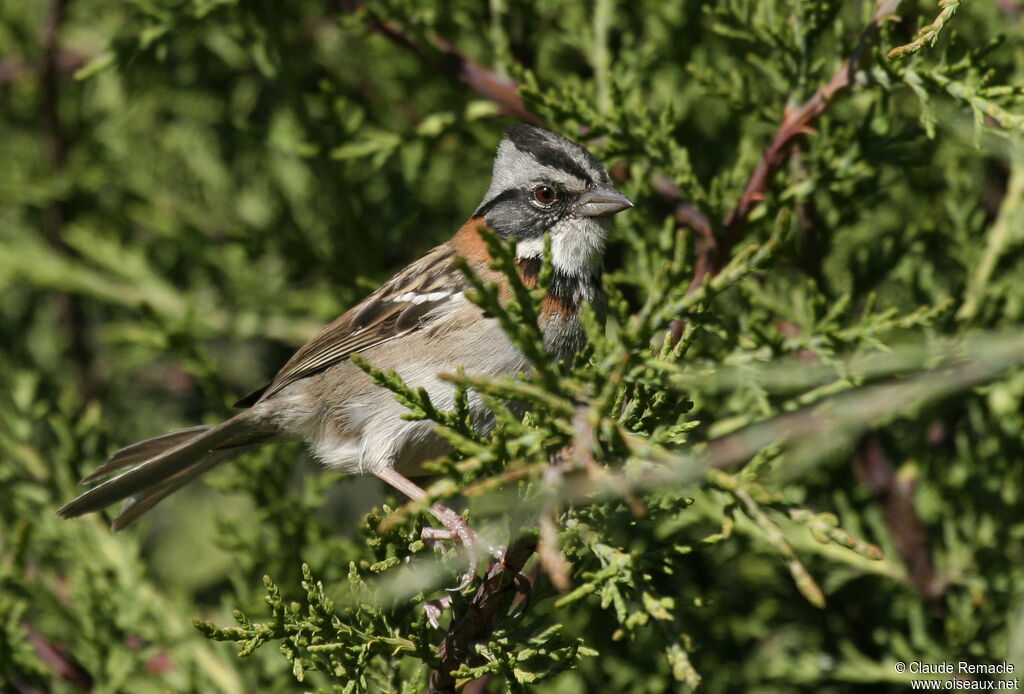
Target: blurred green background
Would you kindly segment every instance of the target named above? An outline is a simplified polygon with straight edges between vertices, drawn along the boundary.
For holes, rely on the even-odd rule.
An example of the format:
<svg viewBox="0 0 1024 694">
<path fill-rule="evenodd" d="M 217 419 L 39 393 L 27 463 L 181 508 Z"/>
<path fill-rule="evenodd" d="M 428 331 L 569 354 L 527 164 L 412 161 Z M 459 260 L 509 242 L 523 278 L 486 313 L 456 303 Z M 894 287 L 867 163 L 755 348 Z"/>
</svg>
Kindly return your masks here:
<svg viewBox="0 0 1024 694">
<path fill-rule="evenodd" d="M 710 369 L 806 358 L 829 362 L 988 330 L 1015 335 L 1024 314 L 1024 151 L 1022 5 L 1013 1 L 905 3 L 876 37 L 866 31 L 875 5 L 822 0 L 695 2 L 455 1 L 5 0 L 0 10 L 0 676 L 5 692 L 344 691 L 345 676 L 296 682 L 289 662 L 270 647 L 245 660 L 191 628 L 193 616 L 227 624 L 233 608 L 264 614 L 262 575 L 296 592 L 304 560 L 328 583 L 345 581 L 350 561 L 368 561 L 366 513 L 385 498 L 375 483 L 320 474 L 298 445 L 254 454 L 168 500 L 135 529 L 113 536 L 103 518 L 59 522 L 52 511 L 76 493 L 75 481 L 120 446 L 183 426 L 223 419 L 236 399 L 267 381 L 297 346 L 402 266 L 455 232 L 483 195 L 501 129 L 513 120 L 460 73 L 460 55 L 521 86 L 526 108 L 569 137 L 584 137 L 637 203 L 612 240 L 606 269 L 623 317 L 646 303 L 680 303 L 696 258 L 689 229 L 676 234 L 672 205 L 653 184 L 666 179 L 710 219 L 717 235 L 784 116 L 829 81 L 846 55 L 862 55 L 854 81 L 787 158 L 746 225 L 747 240 L 761 244 L 783 225 L 786 238 L 766 265 L 748 268 L 677 315 L 695 329 L 687 358 Z M 628 625 L 599 590 L 589 602 L 541 608 L 600 656 L 581 658 L 575 670 L 535 685 L 540 691 L 688 691 L 702 676 L 702 691 L 904 691 L 908 684 L 891 670 L 894 660 L 1024 661 L 1024 517 L 1020 503 L 1024 375 L 1010 358 L 993 383 L 927 406 L 888 413 L 879 432 L 861 441 L 844 432 L 804 474 L 783 484 L 787 503 L 837 514 L 845 528 L 882 548 L 886 560 L 876 564 L 814 544 L 805 528 L 784 528 L 828 597 L 824 611 L 803 600 L 778 553 L 721 486 L 703 489 L 672 529 L 640 528 L 648 551 L 694 539 L 684 564 L 653 580 L 676 611 L 666 632 L 638 617 Z M 723 395 L 685 386 L 629 425 L 637 433 L 683 449 L 827 396 L 781 394 L 745 381 Z M 376 658 L 377 678 L 350 681 L 355 689 L 421 691 L 420 664 Z M 900 61 L 885 56 L 940 15 L 938 42 Z M 577 550 L 574 581 L 588 581 L 605 559 Z M 608 546 L 627 548 L 636 540 L 613 533 L 620 516 L 608 513 Z M 636 383 L 667 383 L 671 372 L 652 367 Z M 678 276 L 657 272 L 680 249 Z M 738 515 L 736 535 L 711 536 Z M 669 326 L 655 320 L 645 346 Z"/>
</svg>

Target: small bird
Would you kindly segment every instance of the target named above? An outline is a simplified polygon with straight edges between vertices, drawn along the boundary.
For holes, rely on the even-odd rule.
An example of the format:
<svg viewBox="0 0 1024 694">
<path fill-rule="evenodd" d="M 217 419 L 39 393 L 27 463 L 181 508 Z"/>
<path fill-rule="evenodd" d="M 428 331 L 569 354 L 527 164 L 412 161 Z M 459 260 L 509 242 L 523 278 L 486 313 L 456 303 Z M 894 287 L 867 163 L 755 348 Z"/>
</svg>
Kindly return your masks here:
<svg viewBox="0 0 1024 694">
<path fill-rule="evenodd" d="M 377 368 L 395 370 L 410 387 L 425 388 L 436 407 L 450 409 L 454 406 L 455 386 L 439 376 L 462 367 L 469 376 L 495 377 L 523 372 L 529 366 L 523 354 L 512 344 L 496 321 L 465 297 L 468 281 L 452 260 L 459 255 L 480 278 L 508 287 L 507 277 L 494 270 L 481 230 L 487 226 L 516 245 L 516 268 L 527 287 L 537 283 L 547 234 L 550 238 L 552 274 L 540 314 L 545 349 L 555 360 L 569 358 L 584 345 L 585 335 L 578 316 L 585 301 L 601 312 L 606 301 L 599 276 L 611 216 L 634 205 L 613 187 L 601 163 L 583 147 L 556 133 L 524 124 L 509 126 L 498 148 L 490 185 L 474 214 L 449 241 L 429 251 L 330 324 L 294 354 L 270 383 L 237 402 L 245 410 L 217 426 L 196 426 L 149 439 L 120 450 L 81 482 L 96 485 L 57 511 L 65 519 L 99 510 L 119 500 L 126 502 L 111 528 L 122 530 L 170 494 L 217 465 L 265 444 L 303 439 L 324 466 L 344 472 L 374 475 L 414 500 L 427 494 L 408 477 L 420 475 L 422 463 L 447 453 L 447 443 L 434 432 L 433 422 L 403 420 L 404 407 L 385 389 L 378 387 L 349 357 L 357 352 Z M 477 538 L 461 516 L 439 503 L 429 509 L 448 531 L 434 530 L 431 539 L 453 539 L 471 548 Z M 494 420 L 478 395 L 470 394 L 469 405 L 475 428 L 486 433 Z M 476 575 L 473 553 L 462 588 Z"/>
</svg>

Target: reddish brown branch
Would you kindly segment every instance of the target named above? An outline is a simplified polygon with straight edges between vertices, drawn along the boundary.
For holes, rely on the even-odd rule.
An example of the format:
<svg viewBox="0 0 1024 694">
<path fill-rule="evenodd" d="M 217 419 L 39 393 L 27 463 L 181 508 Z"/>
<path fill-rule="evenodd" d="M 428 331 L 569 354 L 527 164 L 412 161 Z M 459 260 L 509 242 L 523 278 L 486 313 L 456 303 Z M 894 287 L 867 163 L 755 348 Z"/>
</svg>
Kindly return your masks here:
<svg viewBox="0 0 1024 694">
<path fill-rule="evenodd" d="M 535 125 L 544 125 L 543 119 L 528 110 L 518 93 L 518 85 L 514 80 L 499 75 L 460 53 L 447 41 L 439 38 L 434 40 L 434 45 L 445 57 L 451 71 L 462 81 L 478 93 L 500 105 L 503 113 Z"/>
<path fill-rule="evenodd" d="M 543 125 L 543 120 L 528 110 L 518 93 L 518 85 L 514 80 L 501 76 L 458 51 L 452 44 L 440 37 L 431 38 L 429 49 L 411 39 L 395 23 L 384 21 L 373 21 L 372 28 L 381 35 L 427 59 L 434 57 L 439 58 L 441 65 L 447 73 L 468 86 L 477 93 L 499 105 L 503 114 L 537 125 Z"/>
<path fill-rule="evenodd" d="M 945 583 L 936 573 L 931 557 L 927 532 L 916 511 L 913 501 L 913 486 L 911 482 L 900 478 L 890 461 L 878 435 L 872 434 L 865 439 L 853 460 L 854 469 L 860 480 L 878 499 L 882 506 L 885 523 L 896 549 L 906 566 L 910 580 L 922 596 L 931 601 L 939 597 L 945 592 Z"/>
<path fill-rule="evenodd" d="M 544 125 L 543 119 L 528 110 L 518 93 L 518 85 L 514 80 L 501 76 L 465 55 L 444 38 L 437 36 L 428 39 L 426 45 L 417 41 L 404 32 L 395 22 L 373 18 L 371 14 L 370 29 L 426 60 L 436 59 L 445 73 L 463 83 L 482 96 L 497 104 L 503 114 L 537 125 Z M 363 6 L 361 0 L 328 0 L 327 7 L 335 11 L 352 12 Z"/>
<path fill-rule="evenodd" d="M 28 632 L 28 638 L 38 658 L 53 670 L 56 676 L 70 683 L 77 689 L 85 691 L 91 690 L 93 686 L 93 679 L 89 672 L 69 654 L 59 647 L 51 643 L 32 627 L 26 624 L 25 626 Z M 31 691 L 26 688 L 21 691 Z"/>
<path fill-rule="evenodd" d="M 694 269 L 694 276 L 687 290 L 688 295 L 703 283 L 705 277 L 715 269 L 718 261 L 719 251 L 718 244 L 710 222 L 706 215 L 686 200 L 679 188 L 666 178 L 658 175 L 654 181 L 654 187 L 664 200 L 673 206 L 673 215 L 677 226 L 690 228 L 694 233 L 694 250 L 695 254 Z"/>
<path fill-rule="evenodd" d="M 439 647 L 439 665 L 431 670 L 428 691 L 434 694 L 454 692 L 456 683 L 452 673 L 465 662 L 469 655 L 472 642 L 488 633 L 500 609 L 510 604 L 517 592 L 517 580 L 525 564 L 535 551 L 537 542 L 532 538 L 520 538 L 506 552 L 504 561 L 493 565 L 462 613 L 454 619 Z"/>
<path fill-rule="evenodd" d="M 752 173 L 737 205 L 726 217 L 719 255 L 715 270 L 721 269 L 728 257 L 733 246 L 743 238 L 746 221 L 753 209 L 765 196 L 771 181 L 781 166 L 786 162 L 792 145 L 800 135 L 813 132 L 812 125 L 829 107 L 840 93 L 852 85 L 866 45 L 879 31 L 882 25 L 897 9 L 901 0 L 879 0 L 874 13 L 853 55 L 846 59 L 828 83 L 817 90 L 812 97 L 796 108 L 785 113 L 782 122 L 771 143 Z"/>
</svg>

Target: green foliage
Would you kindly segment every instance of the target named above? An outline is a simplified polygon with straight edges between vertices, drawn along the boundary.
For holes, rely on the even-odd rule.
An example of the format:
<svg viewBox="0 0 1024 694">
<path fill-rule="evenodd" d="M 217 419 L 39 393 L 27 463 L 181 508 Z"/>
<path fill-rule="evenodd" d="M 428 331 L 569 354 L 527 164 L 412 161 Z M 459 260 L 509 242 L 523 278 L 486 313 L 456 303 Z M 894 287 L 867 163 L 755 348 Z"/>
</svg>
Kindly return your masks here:
<svg viewBox="0 0 1024 694">
<path fill-rule="evenodd" d="M 694 2 L 235 2 L 227 0 L 8 3 L 0 12 L 0 382 L 0 687 L 14 691 L 183 692 L 421 692 L 444 662 L 446 638 L 479 608 L 480 584 L 446 592 L 466 565 L 464 549 L 420 540 L 429 501 L 456 505 L 491 545 L 537 540 L 527 566 L 533 590 L 511 589 L 450 672 L 458 685 L 490 675 L 488 691 L 905 691 L 896 661 L 1024 662 L 1023 337 L 1024 58 L 1019 10 L 1012 2 L 889 3 L 899 14 L 871 33 L 872 6 L 831 0 Z M 525 108 L 561 132 L 585 141 L 637 205 L 618 220 L 606 261 L 607 316 L 583 315 L 591 345 L 569 365 L 545 356 L 536 322 L 547 277 L 530 290 L 517 280 L 510 246 L 488 237 L 495 268 L 514 282 L 510 299 L 471 273 L 470 299 L 498 320 L 534 366 L 529 374 L 490 381 L 448 373 L 458 396 L 450 412 L 366 359 L 358 363 L 408 408 L 407 418 L 434 421 L 453 453 L 433 463 L 428 500 L 401 506 L 370 482 L 321 472 L 295 444 L 251 453 L 163 503 L 139 527 L 114 536 L 103 517 L 61 522 L 52 511 L 76 492 L 75 481 L 121 445 L 180 426 L 222 420 L 234 399 L 266 380 L 296 346 L 410 260 L 450 236 L 479 201 L 504 119 L 457 56 L 517 82 Z M 855 77 L 787 149 L 715 272 L 690 285 L 706 257 L 660 182 L 676 186 L 723 242 L 729 217 L 783 120 L 822 88 L 853 55 Z M 499 422 L 487 437 L 472 429 L 468 402 L 480 396 Z M 437 629 L 428 619 L 447 596 Z"/>
</svg>

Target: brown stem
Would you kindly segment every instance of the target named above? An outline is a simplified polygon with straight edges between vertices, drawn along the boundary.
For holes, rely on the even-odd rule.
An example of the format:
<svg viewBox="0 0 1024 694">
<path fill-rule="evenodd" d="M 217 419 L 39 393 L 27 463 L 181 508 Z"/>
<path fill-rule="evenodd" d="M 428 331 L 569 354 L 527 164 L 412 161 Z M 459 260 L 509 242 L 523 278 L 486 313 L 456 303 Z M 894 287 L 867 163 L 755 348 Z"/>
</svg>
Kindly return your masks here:
<svg viewBox="0 0 1024 694">
<path fill-rule="evenodd" d="M 84 691 L 90 691 L 94 684 L 92 676 L 72 656 L 50 642 L 31 626 L 24 625 L 28 632 L 28 639 L 37 657 L 52 669 L 59 678 L 70 683 L 77 689 Z M 22 691 L 31 691 L 27 689 Z"/>
<path fill-rule="evenodd" d="M 371 17 L 370 26 L 372 30 L 425 59 L 438 59 L 440 65 L 448 75 L 462 82 L 482 96 L 498 104 L 503 114 L 537 125 L 544 125 L 543 119 L 528 110 L 518 93 L 518 85 L 514 80 L 501 76 L 465 55 L 441 36 L 434 36 L 428 40 L 428 47 L 421 44 L 405 33 L 400 26 L 391 21 L 376 19 Z M 361 0 L 327 0 L 326 5 L 332 11 L 353 12 L 362 5 Z"/>
<path fill-rule="evenodd" d="M 517 580 L 525 564 L 535 551 L 537 543 L 533 537 L 518 539 L 506 552 L 504 561 L 492 565 L 485 578 L 460 615 L 454 619 L 439 647 L 439 663 L 430 673 L 428 690 L 431 694 L 454 693 L 456 682 L 452 674 L 469 656 L 471 643 L 489 632 L 501 607 L 510 603 L 517 591 Z"/>
<path fill-rule="evenodd" d="M 484 676 L 470 682 L 463 687 L 462 694 L 485 694 L 485 693 L 490 682 L 493 678 L 492 674 L 489 673 Z"/>
<path fill-rule="evenodd" d="M 394 22 L 374 20 L 371 25 L 373 30 L 399 45 L 412 51 L 426 59 L 437 58 L 445 72 L 468 86 L 477 93 L 499 105 L 503 114 L 537 125 L 544 125 L 543 119 L 528 110 L 518 93 L 518 85 L 514 80 L 501 76 L 460 52 L 451 43 L 440 37 L 435 37 L 430 40 L 429 49 L 418 43 L 408 36 Z"/>
<path fill-rule="evenodd" d="M 663 176 L 657 176 L 654 181 L 655 189 L 667 203 L 673 206 L 673 216 L 678 227 L 687 227 L 695 233 L 694 242 L 695 259 L 694 264 L 694 276 L 686 292 L 688 295 L 702 284 L 705 277 L 713 271 L 718 261 L 719 251 L 718 244 L 710 222 L 706 215 L 686 200 L 679 188 Z"/>
<path fill-rule="evenodd" d="M 900 478 L 890 461 L 879 436 L 873 434 L 866 437 L 853 460 L 854 470 L 862 482 L 878 499 L 882 506 L 885 524 L 896 548 L 906 566 L 910 580 L 921 595 L 930 600 L 938 599 L 945 591 L 945 583 L 936 573 L 931 556 L 927 531 L 916 511 L 913 500 L 913 484 Z"/>
</svg>

